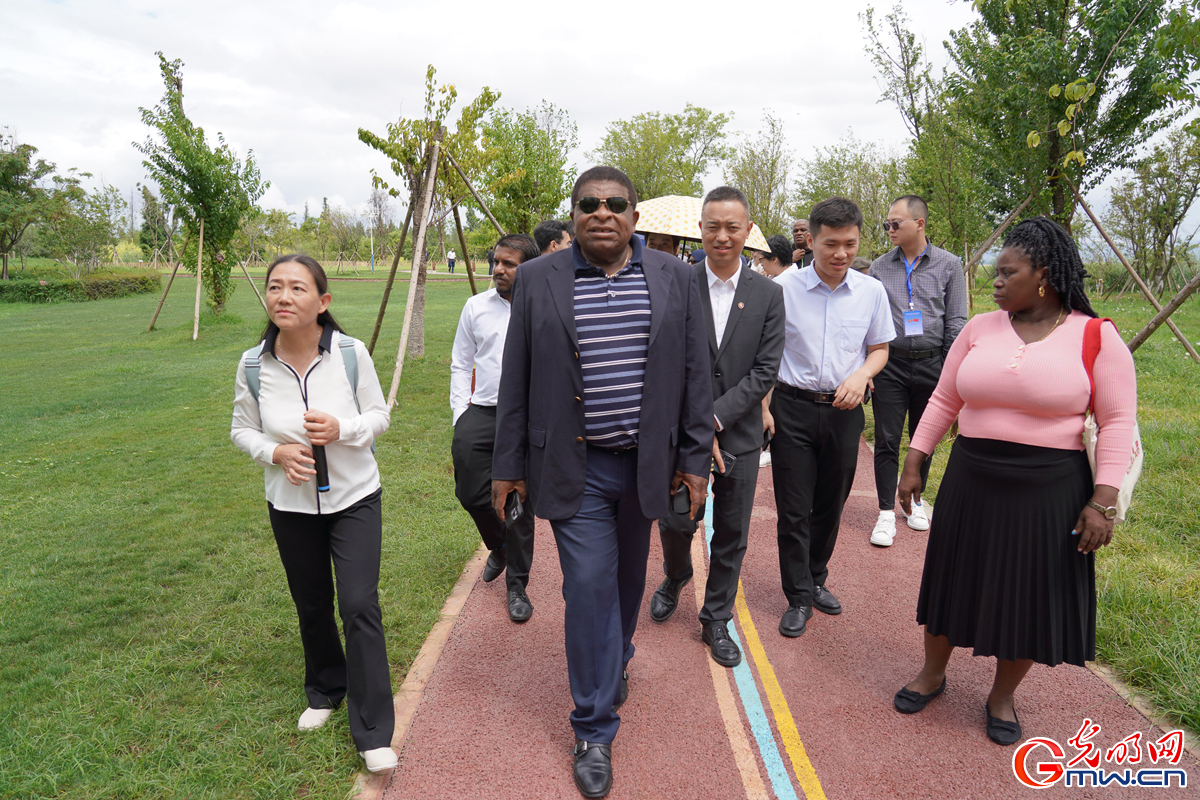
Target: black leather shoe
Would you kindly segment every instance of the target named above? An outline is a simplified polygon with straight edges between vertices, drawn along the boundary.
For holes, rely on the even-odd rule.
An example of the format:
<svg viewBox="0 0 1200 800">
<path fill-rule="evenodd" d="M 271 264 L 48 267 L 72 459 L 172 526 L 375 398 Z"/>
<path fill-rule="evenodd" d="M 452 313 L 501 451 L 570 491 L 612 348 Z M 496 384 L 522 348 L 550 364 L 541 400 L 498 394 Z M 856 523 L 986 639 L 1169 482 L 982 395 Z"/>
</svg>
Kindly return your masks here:
<svg viewBox="0 0 1200 800">
<path fill-rule="evenodd" d="M 619 695 L 617 701 L 612 707 L 614 711 L 619 710 L 627 700 L 629 692 L 629 683 L 628 685 L 629 676 L 627 670 L 623 670 L 621 677 Z"/>
<path fill-rule="evenodd" d="M 894 707 L 902 713 L 911 714 L 921 711 L 929 701 L 941 694 L 946 689 L 946 681 L 945 676 L 940 686 L 929 694 L 921 694 L 913 690 L 903 687 L 894 695 Z"/>
<path fill-rule="evenodd" d="M 508 599 L 508 611 L 511 621 L 519 623 L 527 621 L 531 616 L 533 608 L 524 590 L 517 588 L 510 588 L 507 595 Z"/>
<path fill-rule="evenodd" d="M 1022 738 L 1022 729 L 1018 720 L 1011 722 L 995 717 L 990 713 L 990 708 L 985 700 L 985 712 L 987 716 L 986 731 L 987 735 L 994 743 L 1005 746 L 1014 744 Z M 1014 718 L 1016 713 L 1014 707 Z"/>
<path fill-rule="evenodd" d="M 842 613 L 842 606 L 835 596 L 823 586 L 817 585 L 814 590 L 813 607 L 816 610 L 828 615 L 837 615 Z"/>
<path fill-rule="evenodd" d="M 612 785 L 611 744 L 592 743 L 576 739 L 572 752 L 574 760 L 574 781 L 583 796 L 587 798 L 602 798 L 608 794 Z"/>
<path fill-rule="evenodd" d="M 506 555 L 503 548 L 491 551 L 483 572 L 482 577 L 484 582 L 491 582 L 504 572 L 506 565 Z"/>
<path fill-rule="evenodd" d="M 812 606 L 805 605 L 801 606 L 789 606 L 788 610 L 783 614 L 779 626 L 779 630 L 782 635 L 791 638 L 799 637 L 805 633 L 807 620 L 811 618 L 813 613 Z"/>
<path fill-rule="evenodd" d="M 726 622 L 715 622 L 702 628 L 702 641 L 711 647 L 711 656 L 716 663 L 726 667 L 735 667 L 741 663 L 742 654 L 736 643 L 729 637 Z"/>
<path fill-rule="evenodd" d="M 659 623 L 667 622 L 677 608 L 679 597 L 684 586 L 690 581 L 690 577 L 681 581 L 666 578 L 655 591 L 651 599 L 650 608 L 650 615 L 652 620 Z"/>
</svg>

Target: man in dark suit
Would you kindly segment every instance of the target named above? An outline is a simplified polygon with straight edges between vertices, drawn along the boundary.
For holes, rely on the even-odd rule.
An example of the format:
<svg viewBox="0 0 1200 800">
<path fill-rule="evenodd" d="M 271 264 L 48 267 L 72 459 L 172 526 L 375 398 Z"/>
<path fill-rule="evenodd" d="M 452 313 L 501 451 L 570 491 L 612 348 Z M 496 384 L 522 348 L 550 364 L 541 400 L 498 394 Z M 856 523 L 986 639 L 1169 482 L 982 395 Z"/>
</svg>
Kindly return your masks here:
<svg viewBox="0 0 1200 800">
<path fill-rule="evenodd" d="M 736 188 L 725 186 L 713 190 L 704 198 L 700 226 L 706 261 L 693 267 L 702 298 L 711 357 L 716 437 L 712 453 L 716 464 L 713 486 L 713 530 L 704 606 L 699 613 L 703 638 L 716 662 L 731 668 L 741 662 L 741 651 L 728 634 L 743 559 L 746 549 L 764 435 L 762 401 L 776 380 L 783 349 L 785 320 L 782 290 L 774 282 L 744 265 L 740 256 L 751 227 L 747 197 Z M 694 574 L 690 553 L 692 532 L 676 529 L 669 520 L 659 520 L 666 577 L 651 599 L 650 615 L 657 622 L 665 622 L 676 610 L 681 590 Z M 734 462 L 727 463 L 723 454 L 731 454 Z"/>
<path fill-rule="evenodd" d="M 632 232 L 637 219 L 635 187 L 622 171 L 604 166 L 588 169 L 576 181 L 571 198 L 576 239 L 570 248 L 525 262 L 517 272 L 499 394 L 497 435 L 493 464 L 493 506 L 500 515 L 513 491 L 539 516 L 552 522 L 563 576 L 567 662 L 574 710 L 569 717 L 577 739 L 573 749 L 575 782 L 585 797 L 604 797 L 612 783 L 610 746 L 620 725 L 617 710 L 628 691 L 627 665 L 634 653 L 632 639 L 644 591 L 651 520 L 666 514 L 672 490 L 686 485 L 693 517 L 706 494 L 713 435 L 713 406 L 701 299 L 692 269 L 666 254 L 644 249 Z"/>
</svg>

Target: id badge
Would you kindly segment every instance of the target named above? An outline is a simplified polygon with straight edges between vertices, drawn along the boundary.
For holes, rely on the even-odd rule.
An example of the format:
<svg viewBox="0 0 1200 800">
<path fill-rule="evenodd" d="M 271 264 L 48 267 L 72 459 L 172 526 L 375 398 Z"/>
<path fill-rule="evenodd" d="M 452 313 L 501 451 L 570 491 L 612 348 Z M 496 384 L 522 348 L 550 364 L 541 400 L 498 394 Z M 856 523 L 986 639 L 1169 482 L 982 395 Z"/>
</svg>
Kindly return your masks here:
<svg viewBox="0 0 1200 800">
<path fill-rule="evenodd" d="M 904 326 L 904 333 L 906 337 L 923 336 L 923 325 L 922 310 L 911 310 L 903 312 Z"/>
</svg>

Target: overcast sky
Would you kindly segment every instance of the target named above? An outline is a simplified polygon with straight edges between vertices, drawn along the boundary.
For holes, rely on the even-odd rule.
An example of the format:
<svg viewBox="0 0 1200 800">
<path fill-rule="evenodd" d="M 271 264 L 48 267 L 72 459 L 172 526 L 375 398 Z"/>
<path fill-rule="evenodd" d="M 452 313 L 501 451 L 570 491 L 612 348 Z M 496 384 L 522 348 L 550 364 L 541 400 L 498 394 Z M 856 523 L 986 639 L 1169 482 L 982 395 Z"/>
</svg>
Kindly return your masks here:
<svg viewBox="0 0 1200 800">
<path fill-rule="evenodd" d="M 857 138 L 901 150 L 907 137 L 894 106 L 877 103 L 879 89 L 858 18 L 867 0 L 827 3 L 760 0 L 721 3 L 644 0 L 638 3 L 432 2 L 351 2 L 292 0 L 288 2 L 119 0 L 0 0 L 0 122 L 62 169 L 74 166 L 128 192 L 145 174 L 132 143 L 148 137 L 137 108 L 154 106 L 163 95 L 155 50 L 184 61 L 185 110 L 213 139 L 219 130 L 242 155 L 250 148 L 271 188 L 260 204 L 300 213 L 307 201 L 315 211 L 326 196 L 332 205 L 362 206 L 370 191 L 370 169 L 388 172 L 385 158 L 356 139 L 359 126 L 383 134 L 387 121 L 421 113 L 426 64 L 436 65 L 439 80 L 457 85 L 461 107 L 487 85 L 501 93 L 500 106 L 525 110 L 545 99 L 565 109 L 578 126 L 580 145 L 573 158 L 583 168 L 609 122 L 647 111 L 678 112 L 687 103 L 734 115 L 733 130 L 753 135 L 766 108 L 787 122 L 789 142 L 799 160 L 853 132 Z M 904 7 L 938 70 L 947 60 L 942 41 L 974 18 L 969 1 L 907 0 Z"/>
</svg>

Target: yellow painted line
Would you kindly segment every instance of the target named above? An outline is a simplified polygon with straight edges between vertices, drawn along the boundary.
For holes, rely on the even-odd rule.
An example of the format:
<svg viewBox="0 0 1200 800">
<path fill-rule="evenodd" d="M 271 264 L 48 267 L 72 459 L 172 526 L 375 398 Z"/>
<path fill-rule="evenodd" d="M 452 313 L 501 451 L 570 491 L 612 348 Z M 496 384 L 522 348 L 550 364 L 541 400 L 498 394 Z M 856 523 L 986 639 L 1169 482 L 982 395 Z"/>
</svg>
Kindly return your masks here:
<svg viewBox="0 0 1200 800">
<path fill-rule="evenodd" d="M 739 579 L 736 604 L 742 635 L 753 660 L 771 707 L 779 733 L 792 764 L 798 782 L 808 800 L 827 800 L 814 768 L 807 755 L 785 697 L 752 620 Z"/>
<path fill-rule="evenodd" d="M 754 748 L 747 738 L 738 710 L 729 678 L 729 670 L 715 663 L 710 657 L 705 657 L 710 669 L 718 705 L 738 771 L 741 777 L 747 800 L 770 800 L 771 796 L 766 787 L 760 774 Z M 703 528 L 699 528 L 693 539 L 691 552 L 694 574 L 693 581 L 695 592 L 697 612 L 704 606 L 706 577 L 704 537 Z"/>
</svg>

